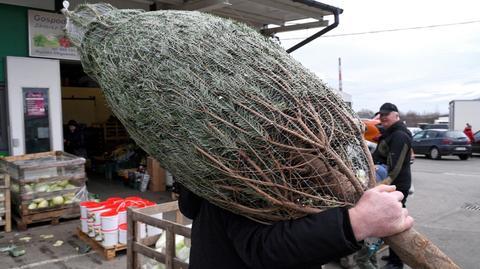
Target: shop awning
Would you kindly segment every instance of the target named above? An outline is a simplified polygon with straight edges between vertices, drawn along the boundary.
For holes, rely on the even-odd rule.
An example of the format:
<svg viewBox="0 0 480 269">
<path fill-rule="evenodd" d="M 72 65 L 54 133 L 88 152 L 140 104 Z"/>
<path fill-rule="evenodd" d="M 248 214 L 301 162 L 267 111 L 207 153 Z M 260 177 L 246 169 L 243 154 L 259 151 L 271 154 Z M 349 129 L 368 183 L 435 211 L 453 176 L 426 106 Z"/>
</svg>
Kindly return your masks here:
<svg viewBox="0 0 480 269">
<path fill-rule="evenodd" d="M 154 9 L 167 9 L 198 10 L 237 20 L 246 23 L 262 32 L 263 34 L 272 36 L 280 32 L 294 31 L 312 28 L 324 28 L 286 51 L 290 53 L 334 28 L 338 25 L 339 16 L 344 10 L 313 0 L 189 0 L 157 0 L 153 1 L 139 0 L 129 0 L 134 1 L 149 2 Z M 323 18 L 330 15 L 334 15 L 334 20 L 331 24 Z"/>
</svg>

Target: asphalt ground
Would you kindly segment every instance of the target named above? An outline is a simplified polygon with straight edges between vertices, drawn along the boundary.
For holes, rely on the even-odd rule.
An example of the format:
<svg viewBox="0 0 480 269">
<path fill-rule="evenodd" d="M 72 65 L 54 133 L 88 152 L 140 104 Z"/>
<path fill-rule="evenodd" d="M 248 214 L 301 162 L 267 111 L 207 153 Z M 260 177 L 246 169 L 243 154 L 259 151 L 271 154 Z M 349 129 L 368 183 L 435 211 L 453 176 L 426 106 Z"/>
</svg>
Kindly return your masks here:
<svg viewBox="0 0 480 269">
<path fill-rule="evenodd" d="M 415 193 L 407 200 L 407 207 L 410 213 L 415 219 L 415 228 L 424 234 L 462 268 L 467 269 L 475 269 L 480 268 L 480 156 L 462 162 L 456 156 L 444 157 L 440 160 L 430 160 L 418 155 L 412 168 Z M 47 225 L 30 228 L 24 232 L 0 233 L 0 247 L 16 244 L 25 247 L 26 255 L 14 258 L 5 253 L 0 253 L 0 268 L 34 268 L 39 269 L 74 268 L 126 268 L 126 253 L 121 251 L 113 261 L 107 261 L 96 252 L 81 253 L 79 250 L 83 243 L 73 234 L 79 220 L 64 222 L 58 225 Z M 339 264 L 328 264 L 325 268 L 340 268 Z M 30 236 L 30 241 L 26 242 L 19 239 Z M 58 241 L 64 242 L 61 246 L 53 246 Z M 49 238 L 41 238 L 46 235 L 54 236 Z"/>
</svg>

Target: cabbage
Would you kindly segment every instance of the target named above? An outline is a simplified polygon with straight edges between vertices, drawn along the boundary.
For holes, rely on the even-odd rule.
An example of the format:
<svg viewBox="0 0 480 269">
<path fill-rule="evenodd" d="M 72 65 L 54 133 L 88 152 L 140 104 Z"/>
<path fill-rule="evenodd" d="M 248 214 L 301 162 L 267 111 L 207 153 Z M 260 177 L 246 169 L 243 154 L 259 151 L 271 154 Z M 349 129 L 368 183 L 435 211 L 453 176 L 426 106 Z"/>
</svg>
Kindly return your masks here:
<svg viewBox="0 0 480 269">
<path fill-rule="evenodd" d="M 42 184 L 37 184 L 35 187 L 35 192 L 46 192 L 48 190 L 49 186 L 47 184 L 41 183 Z"/>
<path fill-rule="evenodd" d="M 26 184 L 24 187 L 24 191 L 25 193 L 29 193 L 33 192 L 33 188 L 30 184 Z"/>
<path fill-rule="evenodd" d="M 185 262 L 187 262 L 189 258 L 190 250 L 190 248 L 186 246 L 185 246 L 180 249 L 176 251 L 176 257 L 181 260 Z"/>
<path fill-rule="evenodd" d="M 75 198 L 75 193 L 66 193 L 68 194 L 64 194 L 63 196 L 65 200 L 73 200 L 74 196 Z"/>
<path fill-rule="evenodd" d="M 63 180 L 57 183 L 58 186 L 64 187 L 69 184 L 69 180 L 67 179 L 65 180 Z"/>
<path fill-rule="evenodd" d="M 61 196 L 55 196 L 57 197 L 53 197 L 51 201 L 52 203 L 52 205 L 62 205 L 64 202 L 64 198 Z"/>
<path fill-rule="evenodd" d="M 77 186 L 70 184 L 68 184 L 64 186 L 64 189 L 68 190 L 71 189 L 75 189 L 76 187 Z"/>
<path fill-rule="evenodd" d="M 39 203 L 38 204 L 37 208 L 44 208 L 48 207 L 49 204 L 47 200 L 44 200 Z"/>
<path fill-rule="evenodd" d="M 51 186 L 48 190 L 48 192 L 52 192 L 59 191 L 63 190 L 63 187 L 56 185 Z"/>
<path fill-rule="evenodd" d="M 29 210 L 32 210 L 37 208 L 37 204 L 34 202 L 33 202 L 29 204 L 28 207 Z"/>
<path fill-rule="evenodd" d="M 43 198 L 38 198 L 33 200 L 32 201 L 32 202 L 37 203 L 42 203 L 40 202 L 44 201 L 46 200 Z"/>
<path fill-rule="evenodd" d="M 64 204 L 72 204 L 74 201 L 71 199 L 65 199 Z"/>
</svg>

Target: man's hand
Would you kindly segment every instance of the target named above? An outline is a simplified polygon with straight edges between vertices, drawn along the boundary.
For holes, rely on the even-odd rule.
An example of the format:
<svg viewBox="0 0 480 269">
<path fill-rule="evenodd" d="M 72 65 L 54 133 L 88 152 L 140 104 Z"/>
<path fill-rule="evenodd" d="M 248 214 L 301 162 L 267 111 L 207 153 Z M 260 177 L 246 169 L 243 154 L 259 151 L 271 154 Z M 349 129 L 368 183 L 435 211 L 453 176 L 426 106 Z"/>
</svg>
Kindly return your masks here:
<svg viewBox="0 0 480 269">
<path fill-rule="evenodd" d="M 401 192 L 395 191 L 396 187 L 392 185 L 381 185 L 366 191 L 355 206 L 348 211 L 352 228 L 356 239 L 360 241 L 368 237 L 387 237 L 399 233 L 412 227 L 414 221 L 412 217 L 408 215 L 407 209 L 402 207 L 401 202 L 404 196 Z"/>
</svg>

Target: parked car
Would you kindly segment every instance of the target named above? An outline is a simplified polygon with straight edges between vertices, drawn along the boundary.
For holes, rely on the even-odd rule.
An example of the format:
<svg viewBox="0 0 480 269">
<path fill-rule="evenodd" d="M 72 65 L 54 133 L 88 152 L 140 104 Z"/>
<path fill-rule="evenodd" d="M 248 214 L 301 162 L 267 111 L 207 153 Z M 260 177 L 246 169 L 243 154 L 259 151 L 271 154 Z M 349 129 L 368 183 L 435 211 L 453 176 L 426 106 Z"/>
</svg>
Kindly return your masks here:
<svg viewBox="0 0 480 269">
<path fill-rule="evenodd" d="M 472 143 L 472 153 L 475 153 L 480 154 L 480 131 L 477 131 L 474 135 L 474 141 Z"/>
<path fill-rule="evenodd" d="M 424 130 L 433 129 L 447 129 L 445 130 L 449 129 L 449 125 L 447 124 L 427 124 L 419 127 Z"/>
<path fill-rule="evenodd" d="M 422 129 L 418 127 L 407 127 L 407 129 L 411 132 L 412 136 L 421 131 L 422 131 Z"/>
<path fill-rule="evenodd" d="M 462 160 L 467 160 L 470 156 L 472 151 L 472 147 L 468 138 L 462 131 L 452 131 L 441 129 L 430 129 L 419 132 L 413 136 L 412 147 L 416 154 L 425 154 L 428 158 L 437 159 L 441 159 L 442 156 L 449 155 L 456 155 Z"/>
</svg>

